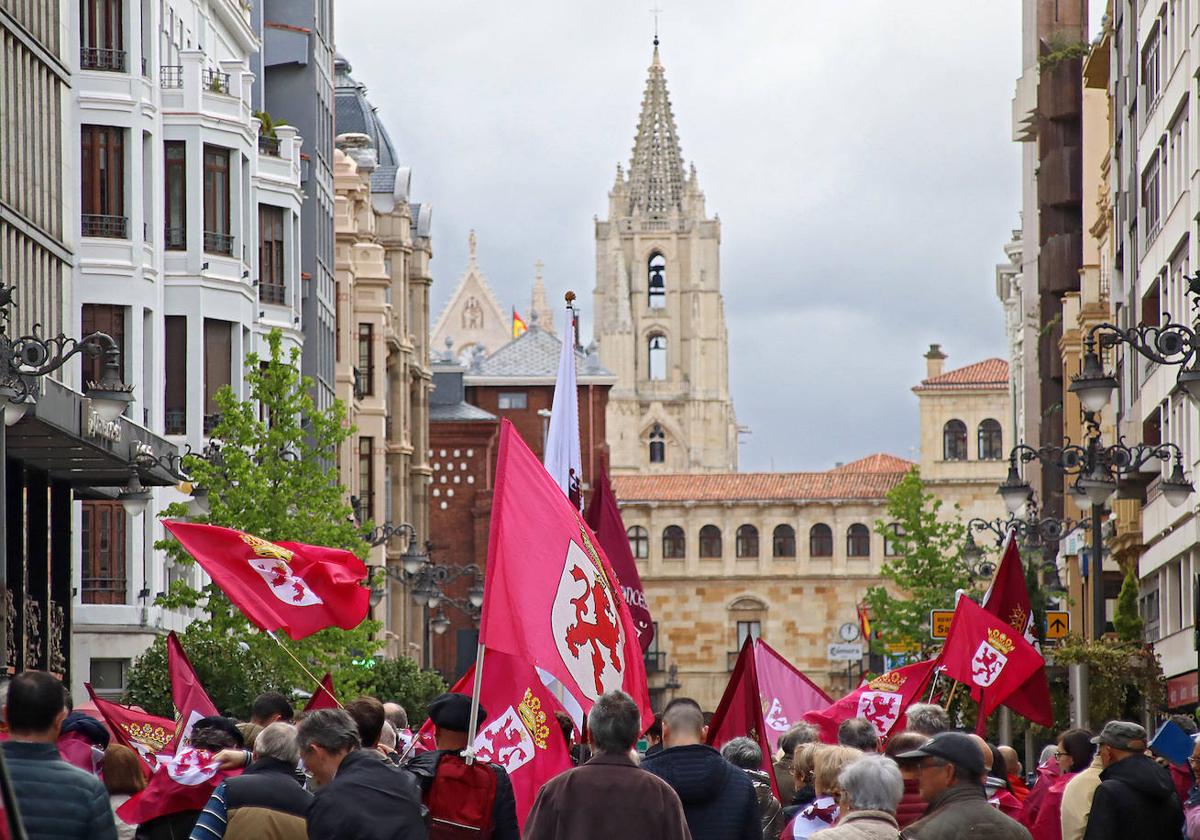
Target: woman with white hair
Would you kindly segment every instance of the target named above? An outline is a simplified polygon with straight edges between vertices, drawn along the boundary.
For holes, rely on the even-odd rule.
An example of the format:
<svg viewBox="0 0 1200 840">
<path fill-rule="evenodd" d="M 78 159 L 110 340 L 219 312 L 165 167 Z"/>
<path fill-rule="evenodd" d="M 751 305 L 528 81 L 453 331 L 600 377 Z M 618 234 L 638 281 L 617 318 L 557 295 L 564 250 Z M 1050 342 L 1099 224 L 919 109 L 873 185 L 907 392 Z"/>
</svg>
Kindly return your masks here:
<svg viewBox="0 0 1200 840">
<path fill-rule="evenodd" d="M 811 834 L 812 840 L 895 840 L 900 836 L 895 813 L 903 792 L 903 782 L 898 765 L 886 756 L 867 754 L 844 767 L 837 778 L 840 791 L 839 816 L 835 826 Z"/>
</svg>

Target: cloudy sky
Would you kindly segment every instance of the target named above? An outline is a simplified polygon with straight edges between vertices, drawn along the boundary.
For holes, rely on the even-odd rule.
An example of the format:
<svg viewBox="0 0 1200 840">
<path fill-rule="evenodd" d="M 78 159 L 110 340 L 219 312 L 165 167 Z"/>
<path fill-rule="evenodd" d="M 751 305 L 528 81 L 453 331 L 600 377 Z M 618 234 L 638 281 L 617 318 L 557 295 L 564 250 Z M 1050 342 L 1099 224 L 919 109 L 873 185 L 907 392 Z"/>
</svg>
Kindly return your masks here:
<svg viewBox="0 0 1200 840">
<path fill-rule="evenodd" d="M 750 427 L 741 449 L 741 470 L 820 470 L 879 450 L 916 458 L 916 401 L 910 390 L 924 374 L 923 354 L 931 342 L 941 343 L 953 367 L 1006 352 L 993 270 L 1019 218 L 1019 147 L 1010 140 L 1010 103 L 1019 67 L 1020 3 L 1015 0 L 850 0 L 844 2 L 661 0 L 661 51 L 685 159 L 696 164 L 709 209 L 722 219 L 722 285 L 729 328 L 731 381 L 739 423 Z M 412 167 L 414 198 L 434 204 L 434 318 L 465 267 L 468 230 L 477 230 L 480 264 L 502 304 L 527 309 L 534 261 L 542 259 L 552 301 L 570 287 L 589 307 L 594 279 L 593 215 L 605 213 L 616 162 L 627 165 L 651 52 L 650 0 L 519 0 L 507 3 L 339 0 L 335 40 L 388 127 L 399 154 Z"/>
</svg>

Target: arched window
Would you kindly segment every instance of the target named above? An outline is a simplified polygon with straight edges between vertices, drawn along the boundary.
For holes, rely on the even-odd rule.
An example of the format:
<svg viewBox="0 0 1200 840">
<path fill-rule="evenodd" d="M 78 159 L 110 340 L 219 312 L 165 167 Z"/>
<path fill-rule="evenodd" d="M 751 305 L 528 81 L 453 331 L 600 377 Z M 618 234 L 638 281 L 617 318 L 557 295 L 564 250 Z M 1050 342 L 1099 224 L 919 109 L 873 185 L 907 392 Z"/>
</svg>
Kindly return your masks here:
<svg viewBox="0 0 1200 840">
<path fill-rule="evenodd" d="M 648 336 L 648 368 L 650 380 L 667 380 L 667 337 L 659 333 Z"/>
<path fill-rule="evenodd" d="M 653 254 L 648 263 L 647 277 L 648 283 L 648 306 L 652 309 L 662 309 L 666 307 L 665 281 L 665 272 L 666 262 L 662 254 Z"/>
<path fill-rule="evenodd" d="M 953 419 L 945 424 L 943 432 L 943 445 L 944 453 L 943 460 L 948 461 L 956 461 L 967 460 L 967 427 L 961 420 Z"/>
<path fill-rule="evenodd" d="M 664 559 L 681 559 L 685 558 L 686 539 L 684 530 L 680 526 L 672 525 L 666 527 L 662 534 L 662 553 Z"/>
<path fill-rule="evenodd" d="M 702 558 L 720 558 L 722 554 L 721 530 L 715 525 L 705 525 L 700 529 L 699 536 L 699 556 Z"/>
<path fill-rule="evenodd" d="M 831 528 L 827 524 L 819 523 L 811 527 L 809 536 L 810 542 L 810 557 L 833 557 L 833 537 Z"/>
<path fill-rule="evenodd" d="M 887 557 L 893 557 L 898 556 L 899 552 L 898 547 L 891 536 L 885 535 L 884 542 L 884 555 Z M 897 523 L 893 523 L 888 525 L 886 530 L 892 535 L 902 535 L 904 532 L 902 526 Z"/>
<path fill-rule="evenodd" d="M 644 559 L 648 558 L 649 544 L 648 532 L 643 526 L 633 526 L 627 529 L 627 535 L 631 552 L 634 558 L 639 559 Z"/>
<path fill-rule="evenodd" d="M 649 459 L 650 463 L 665 463 L 665 433 L 660 425 L 656 423 L 652 428 L 649 437 Z"/>
<path fill-rule="evenodd" d="M 978 449 L 978 459 L 983 460 L 1000 460 L 1004 459 L 1002 429 L 1000 423 L 994 419 L 985 419 L 979 424 L 977 445 Z"/>
<path fill-rule="evenodd" d="M 785 557 L 796 557 L 795 529 L 791 526 L 786 524 L 781 524 L 774 529 L 773 536 L 773 556 L 778 558 Z"/>
<path fill-rule="evenodd" d="M 759 534 L 756 526 L 745 524 L 738 528 L 736 535 L 736 557 L 741 558 L 755 558 L 759 556 Z"/>
<path fill-rule="evenodd" d="M 854 523 L 847 529 L 847 557 L 870 557 L 870 531 L 866 525 L 859 523 Z"/>
</svg>

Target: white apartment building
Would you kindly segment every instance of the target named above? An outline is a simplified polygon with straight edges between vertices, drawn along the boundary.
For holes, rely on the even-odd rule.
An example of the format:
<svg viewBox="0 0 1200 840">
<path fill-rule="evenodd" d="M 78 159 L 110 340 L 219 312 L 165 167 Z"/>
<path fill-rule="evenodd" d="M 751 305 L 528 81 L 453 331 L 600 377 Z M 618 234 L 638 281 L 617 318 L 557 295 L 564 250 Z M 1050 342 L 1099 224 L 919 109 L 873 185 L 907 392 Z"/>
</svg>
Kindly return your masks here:
<svg viewBox="0 0 1200 840">
<path fill-rule="evenodd" d="M 82 0 L 71 5 L 69 54 L 74 60 L 67 124 L 67 183 L 81 198 L 74 221 L 76 248 L 68 333 L 109 332 L 121 346 L 125 381 L 137 386 L 133 420 L 179 444 L 199 449 L 218 418 L 213 396 L 225 384 L 240 389 L 245 353 L 264 349 L 266 332 L 281 329 L 287 346 L 301 346 L 300 220 L 303 171 L 301 140 L 294 128 L 278 127 L 275 137 L 262 137 L 250 101 L 256 80 L 248 68 L 262 41 L 243 0 Z M 129 663 L 162 631 L 183 626 L 185 618 L 151 606 L 175 574 L 200 574 L 196 569 L 171 568 L 152 544 L 163 535 L 154 513 L 180 494 L 171 488 L 160 490 L 144 515 L 131 518 L 116 501 L 84 501 L 77 504 L 72 688 L 77 697 L 89 679 L 99 691 L 120 692 Z M 90 379 L 88 361 L 71 375 Z"/>
</svg>

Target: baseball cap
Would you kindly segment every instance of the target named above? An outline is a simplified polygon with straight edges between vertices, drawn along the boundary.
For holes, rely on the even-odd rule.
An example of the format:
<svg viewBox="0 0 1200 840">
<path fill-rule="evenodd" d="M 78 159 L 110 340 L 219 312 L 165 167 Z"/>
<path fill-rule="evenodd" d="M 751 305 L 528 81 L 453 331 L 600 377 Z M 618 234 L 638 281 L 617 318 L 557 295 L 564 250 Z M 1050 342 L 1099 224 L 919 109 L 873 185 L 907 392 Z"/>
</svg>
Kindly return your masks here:
<svg viewBox="0 0 1200 840">
<path fill-rule="evenodd" d="M 1141 751 L 1147 748 L 1147 732 L 1141 725 L 1126 721 L 1115 720 L 1106 723 L 1100 734 L 1091 739 L 1091 743 L 1098 745 L 1105 744 L 1124 751 Z"/>
<path fill-rule="evenodd" d="M 965 734 L 953 732 L 944 732 L 936 735 L 919 748 L 896 755 L 896 759 L 918 759 L 926 757 L 940 758 L 963 768 L 978 777 L 984 773 L 983 759 L 978 744 Z"/>
</svg>

